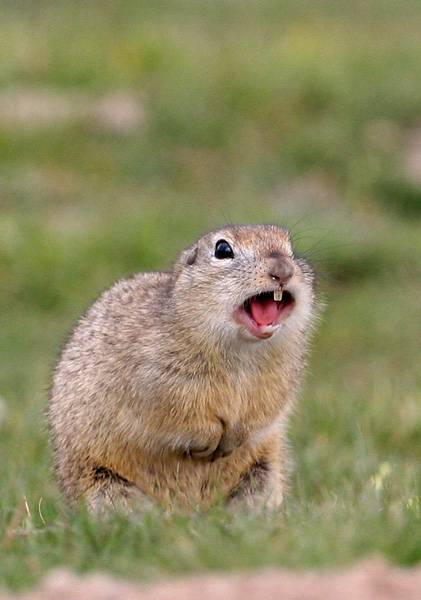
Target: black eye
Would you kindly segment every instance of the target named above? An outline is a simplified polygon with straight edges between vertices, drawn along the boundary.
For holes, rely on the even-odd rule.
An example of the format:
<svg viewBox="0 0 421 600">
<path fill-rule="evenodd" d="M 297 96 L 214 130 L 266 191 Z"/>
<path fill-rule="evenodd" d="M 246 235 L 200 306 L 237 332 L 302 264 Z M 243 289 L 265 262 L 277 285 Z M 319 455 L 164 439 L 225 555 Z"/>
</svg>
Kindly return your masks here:
<svg viewBox="0 0 421 600">
<path fill-rule="evenodd" d="M 215 248 L 215 257 L 219 259 L 234 258 L 234 254 L 232 249 L 228 242 L 224 240 L 220 240 L 216 243 Z"/>
</svg>

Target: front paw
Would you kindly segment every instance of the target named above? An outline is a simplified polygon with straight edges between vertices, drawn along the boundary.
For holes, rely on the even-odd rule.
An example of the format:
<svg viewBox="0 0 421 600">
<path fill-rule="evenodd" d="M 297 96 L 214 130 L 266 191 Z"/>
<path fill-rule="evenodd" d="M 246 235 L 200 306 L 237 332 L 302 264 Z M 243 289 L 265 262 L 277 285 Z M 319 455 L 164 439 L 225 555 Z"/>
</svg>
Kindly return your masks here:
<svg viewBox="0 0 421 600">
<path fill-rule="evenodd" d="M 183 452 L 183 457 L 188 457 L 194 459 L 200 459 L 211 460 L 216 451 L 219 446 L 210 445 L 203 447 L 193 445 Z"/>
<path fill-rule="evenodd" d="M 217 458 L 229 456 L 235 448 L 233 447 L 219 444 L 216 448 L 212 446 L 202 447 L 191 447 L 183 453 L 183 457 L 188 457 L 197 460 L 201 459 L 203 460 L 212 462 L 216 460 Z"/>
<path fill-rule="evenodd" d="M 232 452 L 246 441 L 247 437 L 247 433 L 243 425 L 237 424 L 233 427 L 227 428 L 225 421 L 220 418 L 219 421 L 222 429 L 216 437 L 209 438 L 204 442 L 200 443 L 196 440 L 190 444 L 188 448 L 183 452 L 183 456 L 198 460 L 203 460 L 212 462 L 221 457 L 226 457 L 232 454 Z"/>
<path fill-rule="evenodd" d="M 217 459 L 221 457 L 226 457 L 230 455 L 239 447 L 244 444 L 247 439 L 247 433 L 243 426 L 237 424 L 236 426 L 225 431 L 221 438 L 220 442 L 210 458 L 212 462 Z"/>
<path fill-rule="evenodd" d="M 195 447 L 190 449 L 185 455 L 195 459 L 201 459 L 213 462 L 219 458 L 227 457 L 233 453 L 235 449 L 242 445 L 245 439 L 241 436 L 227 436 L 223 435 L 220 441 L 216 447 L 209 446 L 202 448 Z"/>
<path fill-rule="evenodd" d="M 188 457 L 197 460 L 210 460 L 219 446 L 223 436 L 224 422 L 220 419 L 217 420 L 211 428 L 205 429 L 192 436 L 189 443 L 182 453 L 184 457 Z"/>
<path fill-rule="evenodd" d="M 220 443 L 214 451 L 209 457 L 209 460 L 212 462 L 219 458 L 229 457 L 237 447 L 238 448 L 242 443 L 238 441 L 233 442 L 232 440 L 227 441 L 229 442 Z"/>
</svg>

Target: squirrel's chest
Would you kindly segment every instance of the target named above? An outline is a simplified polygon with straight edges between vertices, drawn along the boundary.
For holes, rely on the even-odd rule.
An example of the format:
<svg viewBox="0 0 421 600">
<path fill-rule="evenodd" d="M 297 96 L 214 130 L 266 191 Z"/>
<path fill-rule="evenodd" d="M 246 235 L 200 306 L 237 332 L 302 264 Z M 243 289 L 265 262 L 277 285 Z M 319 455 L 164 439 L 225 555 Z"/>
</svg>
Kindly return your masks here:
<svg viewBox="0 0 421 600">
<path fill-rule="evenodd" d="M 240 421 L 252 429 L 264 425 L 277 416 L 288 399 L 289 385 L 284 365 L 280 366 L 250 361 L 240 361 L 226 369 L 223 363 L 216 365 L 205 360 L 201 362 L 194 361 L 194 369 L 191 362 L 183 365 L 180 361 L 165 361 L 165 370 L 159 362 L 154 366 L 157 370 L 149 380 L 146 389 L 156 401 L 148 403 L 150 408 L 164 405 L 167 415 L 183 412 L 186 418 L 218 418 L 229 426 L 236 426 Z"/>
<path fill-rule="evenodd" d="M 218 379 L 209 380 L 205 378 L 200 379 L 193 385 L 184 390 L 184 394 L 189 395 L 192 411 L 197 410 L 216 415 L 226 423 L 235 426 L 242 422 L 252 429 L 267 423 L 278 415 L 287 401 L 288 387 L 282 376 L 272 373 L 265 373 L 261 371 L 247 372 L 242 369 Z"/>
</svg>

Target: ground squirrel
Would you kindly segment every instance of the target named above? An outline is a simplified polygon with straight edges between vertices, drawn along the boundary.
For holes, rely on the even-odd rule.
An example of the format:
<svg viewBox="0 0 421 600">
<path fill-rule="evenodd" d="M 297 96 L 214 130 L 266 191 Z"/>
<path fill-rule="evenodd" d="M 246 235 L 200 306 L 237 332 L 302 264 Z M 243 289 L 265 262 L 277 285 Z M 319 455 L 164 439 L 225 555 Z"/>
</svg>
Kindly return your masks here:
<svg viewBox="0 0 421 600">
<path fill-rule="evenodd" d="M 128 508 L 155 500 L 167 507 L 177 504 L 183 507 L 208 506 L 218 498 L 248 506 L 277 506 L 282 500 L 285 488 L 285 425 L 303 370 L 308 337 L 313 320 L 314 306 L 313 273 L 306 261 L 294 255 L 287 230 L 275 225 L 242 225 L 222 227 L 207 234 L 181 253 L 171 271 L 140 273 L 122 280 L 103 293 L 80 320 L 64 349 L 54 374 L 48 413 L 55 454 L 55 468 L 65 496 L 73 503 L 83 498 L 95 512 L 109 505 Z"/>
</svg>

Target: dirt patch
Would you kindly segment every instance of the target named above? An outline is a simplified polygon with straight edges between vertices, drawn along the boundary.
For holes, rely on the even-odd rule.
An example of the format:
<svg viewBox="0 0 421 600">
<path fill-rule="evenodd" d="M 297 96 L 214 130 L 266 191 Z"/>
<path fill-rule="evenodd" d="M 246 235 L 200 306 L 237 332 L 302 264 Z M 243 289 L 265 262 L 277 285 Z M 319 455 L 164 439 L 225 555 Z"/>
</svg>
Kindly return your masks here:
<svg viewBox="0 0 421 600">
<path fill-rule="evenodd" d="M 406 151 L 404 153 L 404 158 L 403 162 L 406 173 L 410 182 L 414 184 L 421 185 L 421 124 L 408 133 L 406 137 L 405 144 Z"/>
<path fill-rule="evenodd" d="M 99 97 L 83 91 L 62 91 L 45 87 L 21 87 L 17 86 L 4 90 L 0 94 L 0 126 L 5 127 L 23 126 L 32 129 L 48 128 L 60 126 L 75 122 L 89 122 L 114 131 L 124 133 L 140 127 L 145 123 L 145 110 L 138 97 L 125 91 L 109 93 Z"/>
<path fill-rule="evenodd" d="M 72 600 L 198 600 L 279 600 L 421 600 L 421 566 L 407 570 L 389 566 L 381 559 L 373 557 L 343 571 L 305 571 L 299 572 L 270 569 L 253 572 L 198 576 L 173 580 L 148 586 L 118 580 L 103 574 L 96 574 L 83 577 L 78 577 L 65 570 L 54 571 L 37 590 L 15 597 L 0 595 L 0 600 Z"/>
</svg>

